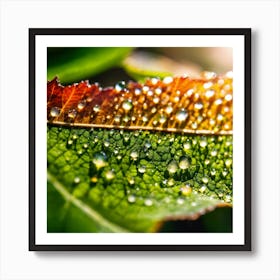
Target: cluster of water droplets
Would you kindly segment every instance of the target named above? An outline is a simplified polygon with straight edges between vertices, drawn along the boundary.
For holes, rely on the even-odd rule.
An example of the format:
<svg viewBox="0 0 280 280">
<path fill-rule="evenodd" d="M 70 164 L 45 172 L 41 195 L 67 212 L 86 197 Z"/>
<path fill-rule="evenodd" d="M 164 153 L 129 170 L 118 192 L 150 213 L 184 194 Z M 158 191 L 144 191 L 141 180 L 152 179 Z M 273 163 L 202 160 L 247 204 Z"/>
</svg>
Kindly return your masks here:
<svg viewBox="0 0 280 280">
<path fill-rule="evenodd" d="M 188 77 L 175 78 L 167 77 L 163 79 L 153 78 L 147 80 L 145 84 L 118 82 L 110 91 L 115 91 L 114 98 L 108 101 L 105 93 L 109 90 L 104 88 L 104 95 L 101 87 L 95 85 L 95 89 L 100 93 L 98 101 L 93 102 L 93 95 L 82 97 L 74 107 L 63 109 L 56 106 L 51 107 L 49 114 L 49 120 L 54 122 L 59 121 L 72 122 L 76 124 L 86 121 L 90 124 L 108 126 L 162 129 L 167 130 L 178 130 L 187 132 L 200 130 L 204 131 L 211 130 L 215 133 L 222 131 L 230 131 L 232 127 L 232 74 L 228 73 L 225 77 L 217 78 L 216 74 L 211 72 L 203 73 L 204 82 L 197 80 L 197 84 L 190 88 L 183 85 L 190 80 Z"/>
</svg>

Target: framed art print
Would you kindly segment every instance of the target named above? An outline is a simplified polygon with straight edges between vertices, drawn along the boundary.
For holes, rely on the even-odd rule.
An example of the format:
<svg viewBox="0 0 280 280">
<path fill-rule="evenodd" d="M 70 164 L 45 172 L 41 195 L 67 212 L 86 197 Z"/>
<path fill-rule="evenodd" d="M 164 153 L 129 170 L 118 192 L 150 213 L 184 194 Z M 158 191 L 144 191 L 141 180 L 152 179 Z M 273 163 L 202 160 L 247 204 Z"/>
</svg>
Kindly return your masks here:
<svg viewBox="0 0 280 280">
<path fill-rule="evenodd" d="M 30 88 L 29 143 L 30 147 L 29 176 L 30 181 L 29 198 L 29 249 L 33 251 L 54 250 L 227 250 L 251 251 L 251 52 L 251 29 L 223 29 L 29 29 L 29 84 Z"/>
</svg>

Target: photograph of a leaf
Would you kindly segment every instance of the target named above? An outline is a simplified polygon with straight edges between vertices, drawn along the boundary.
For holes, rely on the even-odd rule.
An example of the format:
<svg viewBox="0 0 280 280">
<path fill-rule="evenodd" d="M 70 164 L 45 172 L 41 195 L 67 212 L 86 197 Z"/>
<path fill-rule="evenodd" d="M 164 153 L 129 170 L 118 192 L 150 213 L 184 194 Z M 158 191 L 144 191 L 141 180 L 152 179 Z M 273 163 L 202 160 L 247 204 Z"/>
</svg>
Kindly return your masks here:
<svg viewBox="0 0 280 280">
<path fill-rule="evenodd" d="M 67 85 L 60 84 L 59 77 L 54 77 L 47 82 L 47 119 L 48 207 L 48 232 L 168 232 L 184 231 L 231 232 L 231 225 L 232 193 L 232 99 L 232 72 L 219 76 L 211 72 L 205 72 L 199 77 L 194 78 L 187 76 L 167 76 L 163 78 L 147 77 L 144 82 L 130 80 L 118 82 L 114 86 L 102 88 L 98 83 L 91 83 L 86 80 Z M 219 223 L 227 223 L 226 227 L 217 224 L 217 216 L 223 216 Z M 199 229 L 194 222 L 204 223 L 204 229 Z"/>
</svg>

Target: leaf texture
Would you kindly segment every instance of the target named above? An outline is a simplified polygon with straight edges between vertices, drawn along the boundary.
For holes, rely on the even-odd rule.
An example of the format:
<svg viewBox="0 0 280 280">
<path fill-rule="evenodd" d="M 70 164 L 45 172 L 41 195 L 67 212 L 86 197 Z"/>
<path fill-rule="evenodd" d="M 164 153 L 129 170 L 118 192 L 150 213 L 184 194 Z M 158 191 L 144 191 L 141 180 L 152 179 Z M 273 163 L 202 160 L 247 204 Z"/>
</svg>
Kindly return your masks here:
<svg viewBox="0 0 280 280">
<path fill-rule="evenodd" d="M 162 80 L 155 78 L 149 79 L 143 85 L 135 82 L 121 82 L 112 87 L 103 89 L 97 84 L 90 85 L 87 81 L 65 87 L 59 84 L 57 79 L 48 82 L 48 123 L 72 125 L 76 126 L 120 128 L 135 129 L 144 129 L 193 133 L 220 134 L 232 134 L 232 79 L 230 75 L 223 77 L 218 77 L 213 75 L 207 78 L 193 79 L 186 77 L 167 77 Z"/>
<path fill-rule="evenodd" d="M 192 79 L 188 77 L 180 77 L 160 79 L 152 78 L 141 84 L 134 82 L 121 82 L 112 87 L 103 89 L 97 84 L 90 85 L 86 80 L 69 86 L 61 86 L 56 78 L 47 84 L 48 113 L 47 150 L 48 172 L 48 232 L 154 232 L 159 230 L 165 221 L 194 220 L 217 207 L 232 206 L 232 79 L 230 74 L 220 77 L 206 72 L 201 79 Z"/>
</svg>

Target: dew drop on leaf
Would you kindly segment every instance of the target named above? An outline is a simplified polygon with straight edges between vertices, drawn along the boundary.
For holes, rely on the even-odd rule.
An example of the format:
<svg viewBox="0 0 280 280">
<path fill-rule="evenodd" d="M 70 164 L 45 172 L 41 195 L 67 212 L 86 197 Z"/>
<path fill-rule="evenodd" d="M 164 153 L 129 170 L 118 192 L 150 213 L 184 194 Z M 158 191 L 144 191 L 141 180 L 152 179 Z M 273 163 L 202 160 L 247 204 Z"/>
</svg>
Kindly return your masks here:
<svg viewBox="0 0 280 280">
<path fill-rule="evenodd" d="M 77 106 L 78 110 L 80 111 L 84 109 L 86 105 L 86 101 L 84 100 L 83 100 L 79 102 Z"/>
<path fill-rule="evenodd" d="M 174 160 L 173 160 L 168 164 L 167 168 L 168 172 L 172 174 L 176 173 L 177 169 L 178 171 L 178 166 L 176 161 Z"/>
<path fill-rule="evenodd" d="M 143 174 L 144 173 L 146 172 L 146 167 L 142 165 L 143 166 L 138 167 L 138 171 Z"/>
<path fill-rule="evenodd" d="M 80 178 L 79 177 L 75 177 L 74 179 L 74 183 L 76 183 L 76 184 L 80 183 Z"/>
<path fill-rule="evenodd" d="M 130 195 L 129 195 L 127 199 L 129 203 L 135 203 L 136 199 L 136 196 L 132 194 Z"/>
<path fill-rule="evenodd" d="M 114 180 L 115 174 L 113 170 L 108 170 L 107 172 L 106 170 L 105 177 L 108 181 L 111 181 L 113 178 Z"/>
<path fill-rule="evenodd" d="M 207 184 L 208 182 L 209 181 L 207 177 L 203 177 L 202 180 L 203 183 Z"/>
<path fill-rule="evenodd" d="M 120 92 L 125 89 L 125 82 L 123 81 L 121 81 L 115 84 L 115 90 L 118 92 Z"/>
<path fill-rule="evenodd" d="M 68 116 L 68 117 L 72 119 L 76 118 L 77 114 L 77 111 L 75 109 L 71 109 L 70 111 L 69 109 Z"/>
<path fill-rule="evenodd" d="M 52 117 L 57 117 L 60 113 L 60 109 L 57 107 L 52 107 L 50 111 L 51 118 Z"/>
<path fill-rule="evenodd" d="M 94 104 L 93 111 L 97 113 L 98 112 L 100 111 L 100 106 L 96 104 L 95 106 Z"/>
<path fill-rule="evenodd" d="M 125 100 L 122 104 L 122 108 L 126 111 L 130 111 L 133 107 L 133 104 L 131 100 Z"/>
<path fill-rule="evenodd" d="M 93 159 L 92 161 L 95 166 L 97 169 L 98 170 L 108 165 L 107 158 L 106 154 L 104 152 L 100 152 L 95 154 L 94 153 Z"/>
<path fill-rule="evenodd" d="M 135 161 L 137 160 L 139 155 L 138 152 L 134 151 L 133 150 L 130 154 L 131 159 Z"/>
<path fill-rule="evenodd" d="M 179 110 L 176 114 L 176 119 L 180 122 L 182 122 L 186 120 L 188 116 L 188 114 L 186 110 L 184 109 Z"/>
<path fill-rule="evenodd" d="M 183 169 L 187 169 L 190 165 L 189 159 L 188 158 L 183 156 L 183 157 L 180 158 L 179 165 L 180 169 L 185 170 Z"/>
<path fill-rule="evenodd" d="M 146 199 L 144 202 L 145 206 L 152 206 L 153 205 L 153 201 L 150 199 Z"/>
<path fill-rule="evenodd" d="M 171 114 L 173 110 L 173 107 L 170 105 L 169 105 L 165 108 L 165 112 L 168 114 Z"/>
<path fill-rule="evenodd" d="M 198 110 L 202 109 L 203 108 L 203 104 L 200 102 L 196 103 L 195 102 L 194 108 Z"/>
</svg>

